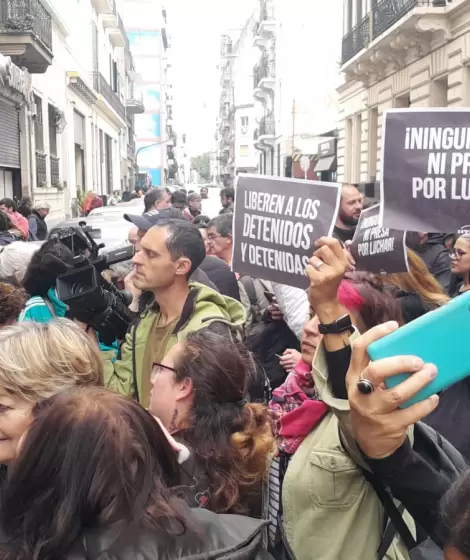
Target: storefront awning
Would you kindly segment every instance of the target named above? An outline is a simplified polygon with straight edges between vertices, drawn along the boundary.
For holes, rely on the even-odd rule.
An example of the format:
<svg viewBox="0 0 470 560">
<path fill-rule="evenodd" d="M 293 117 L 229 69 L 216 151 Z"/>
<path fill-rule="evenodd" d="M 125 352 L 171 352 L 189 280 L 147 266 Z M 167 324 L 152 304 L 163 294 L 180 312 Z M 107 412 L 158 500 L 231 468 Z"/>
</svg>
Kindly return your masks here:
<svg viewBox="0 0 470 560">
<path fill-rule="evenodd" d="M 330 155 L 332 156 L 327 156 L 319 159 L 316 166 L 315 167 L 315 173 L 322 172 L 331 171 L 336 169 L 336 156 L 334 155 Z"/>
</svg>

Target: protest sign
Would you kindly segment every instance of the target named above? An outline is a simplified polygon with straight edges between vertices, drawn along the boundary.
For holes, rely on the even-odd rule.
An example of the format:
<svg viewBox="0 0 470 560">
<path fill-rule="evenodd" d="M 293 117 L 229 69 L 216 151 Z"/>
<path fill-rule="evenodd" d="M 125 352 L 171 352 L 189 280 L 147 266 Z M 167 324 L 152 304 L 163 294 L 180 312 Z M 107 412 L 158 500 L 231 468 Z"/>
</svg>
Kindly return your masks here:
<svg viewBox="0 0 470 560">
<path fill-rule="evenodd" d="M 382 152 L 381 193 L 381 225 L 385 227 L 422 232 L 455 232 L 468 222 L 470 206 L 470 109 L 437 108 L 433 109 L 389 109 L 384 115 Z"/>
<path fill-rule="evenodd" d="M 233 251 L 232 268 L 237 273 L 305 289 L 308 285 L 308 279 L 305 273 L 306 266 L 315 249 L 315 241 L 322 236 L 331 235 L 339 206 L 341 193 L 339 184 L 257 175 L 238 175 L 235 196 Z"/>
<path fill-rule="evenodd" d="M 350 251 L 356 262 L 356 269 L 373 273 L 379 273 L 383 274 L 407 272 L 409 268 L 405 240 L 406 232 L 382 227 L 379 226 L 380 205 L 378 204 L 362 211 L 350 248 Z"/>
</svg>

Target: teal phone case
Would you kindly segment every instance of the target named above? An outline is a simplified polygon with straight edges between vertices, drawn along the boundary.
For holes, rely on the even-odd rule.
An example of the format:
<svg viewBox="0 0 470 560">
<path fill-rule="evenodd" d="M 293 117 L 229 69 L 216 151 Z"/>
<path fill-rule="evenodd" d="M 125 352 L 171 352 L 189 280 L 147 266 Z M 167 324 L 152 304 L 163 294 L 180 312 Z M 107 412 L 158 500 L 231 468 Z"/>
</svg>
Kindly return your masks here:
<svg viewBox="0 0 470 560">
<path fill-rule="evenodd" d="M 430 312 L 381 339 L 372 343 L 368 348 L 369 356 L 373 361 L 400 355 L 411 355 L 419 357 L 426 363 L 432 363 L 437 367 L 438 371 L 437 377 L 400 408 L 405 408 L 423 400 L 445 389 L 470 375 L 470 345 L 469 341 L 470 323 L 470 292 L 467 292 L 437 310 Z M 388 388 L 392 388 L 404 381 L 410 374 L 406 372 L 386 379 L 385 383 Z"/>
</svg>

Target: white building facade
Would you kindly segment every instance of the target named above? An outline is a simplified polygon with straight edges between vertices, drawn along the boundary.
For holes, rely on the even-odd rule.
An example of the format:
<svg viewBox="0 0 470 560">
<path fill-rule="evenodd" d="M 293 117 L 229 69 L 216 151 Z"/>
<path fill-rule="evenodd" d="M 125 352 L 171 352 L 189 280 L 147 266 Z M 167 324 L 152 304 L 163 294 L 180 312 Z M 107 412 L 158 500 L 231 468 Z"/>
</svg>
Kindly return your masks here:
<svg viewBox="0 0 470 560">
<path fill-rule="evenodd" d="M 250 17 L 242 29 L 222 36 L 221 45 L 220 105 L 217 126 L 216 142 L 217 146 L 216 161 L 212 162 L 211 168 L 218 167 L 211 173 L 226 185 L 231 184 L 238 173 L 253 173 L 258 171 L 258 160 L 254 137 L 256 126 L 255 103 L 253 97 L 253 68 L 257 58 L 257 49 L 253 45 L 252 40 L 253 26 L 255 22 L 254 17 Z"/>
<path fill-rule="evenodd" d="M 371 196 L 378 194 L 377 184 L 380 179 L 381 137 L 383 111 L 388 108 L 427 107 L 469 107 L 470 100 L 470 2 L 466 0 L 447 0 L 409 1 L 405 4 L 396 0 L 388 2 L 395 10 L 386 9 L 384 0 L 371 5 L 368 1 L 347 0 L 344 9 L 344 34 L 342 44 L 342 68 L 344 82 L 338 89 L 341 112 L 338 147 L 338 175 L 340 180 L 364 186 L 366 193 Z"/>
<path fill-rule="evenodd" d="M 257 103 L 257 116 L 256 147 L 259 152 L 259 171 L 264 174 L 283 176 L 297 176 L 293 162 L 298 162 L 302 155 L 308 155 L 311 162 L 308 177 L 313 178 L 314 169 L 321 155 L 320 144 L 330 141 L 334 137 L 338 114 L 335 90 L 337 83 L 337 66 L 340 56 L 337 40 L 341 35 L 341 23 L 337 15 L 340 10 L 340 0 L 331 0 L 327 6 L 317 2 L 304 2 L 300 0 L 259 0 L 252 41 L 259 50 L 253 80 L 253 96 Z M 330 167 L 321 170 L 328 174 L 324 179 L 333 181 L 336 162 L 332 161 Z"/>
<path fill-rule="evenodd" d="M 126 53 L 128 45 L 122 18 L 122 7 L 117 0 L 82 0 L 78 2 L 64 2 L 60 0 L 32 0 L 25 5 L 21 0 L 5 0 L 2 15 L 7 23 L 16 14 L 16 25 L 21 27 L 23 35 L 18 35 L 17 28 L 10 30 L 4 21 L 0 35 L 0 51 L 12 57 L 13 62 L 28 69 L 32 77 L 33 96 L 21 135 L 29 133 L 29 142 L 22 142 L 21 157 L 21 187 L 14 192 L 16 199 L 28 194 L 35 199 L 47 200 L 51 207 L 50 220 L 55 221 L 78 211 L 77 202 L 84 198 L 86 191 L 94 191 L 105 198 L 115 191 L 122 191 L 127 181 L 122 170 L 127 169 L 128 147 L 128 120 L 126 110 Z"/>
</svg>

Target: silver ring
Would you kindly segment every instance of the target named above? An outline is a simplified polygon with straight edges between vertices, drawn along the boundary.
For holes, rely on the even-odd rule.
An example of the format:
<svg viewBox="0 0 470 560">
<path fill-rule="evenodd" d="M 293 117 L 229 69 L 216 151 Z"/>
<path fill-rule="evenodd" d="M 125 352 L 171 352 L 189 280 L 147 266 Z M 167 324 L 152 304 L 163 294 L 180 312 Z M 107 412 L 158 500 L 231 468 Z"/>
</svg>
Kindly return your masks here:
<svg viewBox="0 0 470 560">
<path fill-rule="evenodd" d="M 322 260 L 318 259 L 319 260 L 315 263 L 313 265 L 316 270 L 318 270 L 325 264 Z"/>
<path fill-rule="evenodd" d="M 364 395 L 368 395 L 372 393 L 375 389 L 375 388 L 371 381 L 367 379 L 364 378 L 362 373 L 361 372 L 360 379 L 357 383 L 357 387 L 360 393 Z"/>
</svg>

